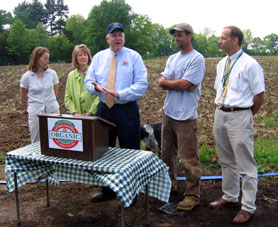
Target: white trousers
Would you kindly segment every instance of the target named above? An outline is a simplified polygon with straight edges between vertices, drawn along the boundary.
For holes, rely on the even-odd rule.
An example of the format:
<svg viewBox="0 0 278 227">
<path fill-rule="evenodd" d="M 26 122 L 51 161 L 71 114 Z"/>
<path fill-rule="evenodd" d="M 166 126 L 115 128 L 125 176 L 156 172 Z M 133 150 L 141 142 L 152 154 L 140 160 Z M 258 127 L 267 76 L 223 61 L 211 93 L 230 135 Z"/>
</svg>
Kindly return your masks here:
<svg viewBox="0 0 278 227">
<path fill-rule="evenodd" d="M 40 141 L 40 137 L 39 124 L 39 119 L 38 114 L 32 114 L 28 113 L 28 121 L 30 133 L 31 143 L 36 143 L 34 142 Z M 55 113 L 59 114 L 59 109 L 53 112 L 51 113 Z"/>
<path fill-rule="evenodd" d="M 237 202 L 240 194 L 240 181 L 239 174 L 242 174 L 242 198 L 241 203 L 243 209 L 251 213 L 255 213 L 256 207 L 255 203 L 257 191 L 257 166 L 254 157 L 254 142 L 253 116 L 251 110 L 243 110 L 232 112 L 225 112 L 217 108 L 215 112 L 214 125 L 214 134 L 219 162 L 222 168 L 222 176 L 223 178 L 222 183 L 223 199 L 230 202 Z"/>
</svg>

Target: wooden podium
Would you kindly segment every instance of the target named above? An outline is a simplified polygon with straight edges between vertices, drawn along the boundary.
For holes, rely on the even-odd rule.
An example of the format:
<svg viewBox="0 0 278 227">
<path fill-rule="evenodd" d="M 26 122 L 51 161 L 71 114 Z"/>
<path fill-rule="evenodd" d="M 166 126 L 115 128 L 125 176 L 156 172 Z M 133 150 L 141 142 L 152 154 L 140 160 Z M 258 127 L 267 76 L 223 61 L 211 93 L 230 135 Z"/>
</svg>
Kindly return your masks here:
<svg viewBox="0 0 278 227">
<path fill-rule="evenodd" d="M 77 117 L 70 115 L 44 114 L 40 114 L 39 117 L 40 135 L 41 153 L 45 155 L 67 158 L 78 159 L 88 161 L 94 161 L 101 157 L 108 149 L 108 127 L 116 127 L 115 124 L 99 117 L 85 116 L 81 116 Z"/>
</svg>

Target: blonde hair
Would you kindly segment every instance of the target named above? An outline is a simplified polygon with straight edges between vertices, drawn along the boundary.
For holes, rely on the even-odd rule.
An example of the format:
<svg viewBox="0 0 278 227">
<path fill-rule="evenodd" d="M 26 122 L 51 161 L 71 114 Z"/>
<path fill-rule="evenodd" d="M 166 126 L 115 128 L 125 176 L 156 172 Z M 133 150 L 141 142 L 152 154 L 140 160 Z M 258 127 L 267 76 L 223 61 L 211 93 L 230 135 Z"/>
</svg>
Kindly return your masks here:
<svg viewBox="0 0 278 227">
<path fill-rule="evenodd" d="M 41 57 L 44 53 L 49 53 L 50 55 L 50 51 L 47 48 L 43 47 L 35 47 L 31 54 L 29 63 L 27 69 L 34 72 L 37 72 L 38 68 L 37 67 L 37 62 Z"/>
<path fill-rule="evenodd" d="M 74 48 L 73 52 L 72 53 L 72 64 L 74 68 L 79 68 L 79 64 L 77 60 L 77 58 L 78 52 L 82 50 L 83 51 L 88 55 L 88 65 L 90 65 L 92 60 L 91 53 L 87 46 L 84 44 L 79 44 L 81 45 L 76 45 Z"/>
</svg>

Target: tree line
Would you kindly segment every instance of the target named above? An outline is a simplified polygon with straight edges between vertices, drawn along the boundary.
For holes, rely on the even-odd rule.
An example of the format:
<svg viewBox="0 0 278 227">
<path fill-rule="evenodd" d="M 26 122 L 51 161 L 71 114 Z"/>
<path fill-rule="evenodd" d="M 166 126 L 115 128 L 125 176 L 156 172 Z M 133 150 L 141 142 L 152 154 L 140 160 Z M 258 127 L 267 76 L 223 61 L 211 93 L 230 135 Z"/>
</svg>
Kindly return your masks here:
<svg viewBox="0 0 278 227">
<path fill-rule="evenodd" d="M 28 63 L 30 54 L 34 47 L 39 46 L 45 46 L 50 50 L 52 63 L 56 62 L 71 62 L 71 55 L 74 45 L 82 43 L 87 45 L 93 54 L 103 49 L 108 47 L 105 38 L 105 31 L 108 24 L 116 21 L 121 23 L 125 26 L 126 42 L 126 46 L 139 52 L 145 59 L 150 57 L 167 56 L 177 51 L 173 37 L 169 33 L 169 28 L 165 28 L 161 25 L 156 23 L 152 23 L 148 16 L 135 13 L 129 5 L 123 0 L 104 0 L 98 5 L 93 7 L 90 12 L 88 18 L 78 15 L 68 16 L 69 12 L 68 6 L 64 4 L 64 0 L 47 0 L 44 5 L 38 0 L 28 3 L 25 0 L 14 8 L 13 13 L 0 10 L 0 65 L 15 65 Z M 244 33 L 243 49 L 248 53 L 252 55 L 278 55 L 278 35 L 273 33 L 263 38 L 253 37 L 251 31 L 248 29 L 243 31 Z M 205 27 L 203 32 L 194 34 L 193 47 L 207 57 L 219 57 L 223 55 L 218 46 L 219 36 L 215 36 L 214 32 Z"/>
</svg>

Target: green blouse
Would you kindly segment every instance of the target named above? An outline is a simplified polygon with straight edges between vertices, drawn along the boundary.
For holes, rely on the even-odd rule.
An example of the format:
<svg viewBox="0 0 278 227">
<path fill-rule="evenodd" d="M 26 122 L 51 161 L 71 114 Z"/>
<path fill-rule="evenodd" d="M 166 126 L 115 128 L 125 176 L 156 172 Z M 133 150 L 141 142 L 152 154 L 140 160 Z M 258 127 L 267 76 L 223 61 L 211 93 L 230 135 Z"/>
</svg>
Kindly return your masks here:
<svg viewBox="0 0 278 227">
<path fill-rule="evenodd" d="M 95 115 L 97 111 L 97 107 L 99 102 L 99 100 L 98 96 L 92 96 L 86 89 L 84 85 L 84 81 L 86 73 L 82 74 L 79 73 L 78 69 L 75 69 L 69 73 L 66 86 L 65 95 L 65 100 L 64 98 L 65 105 L 68 110 L 73 113 L 77 112 L 78 113 L 85 114 L 89 112 Z"/>
</svg>

